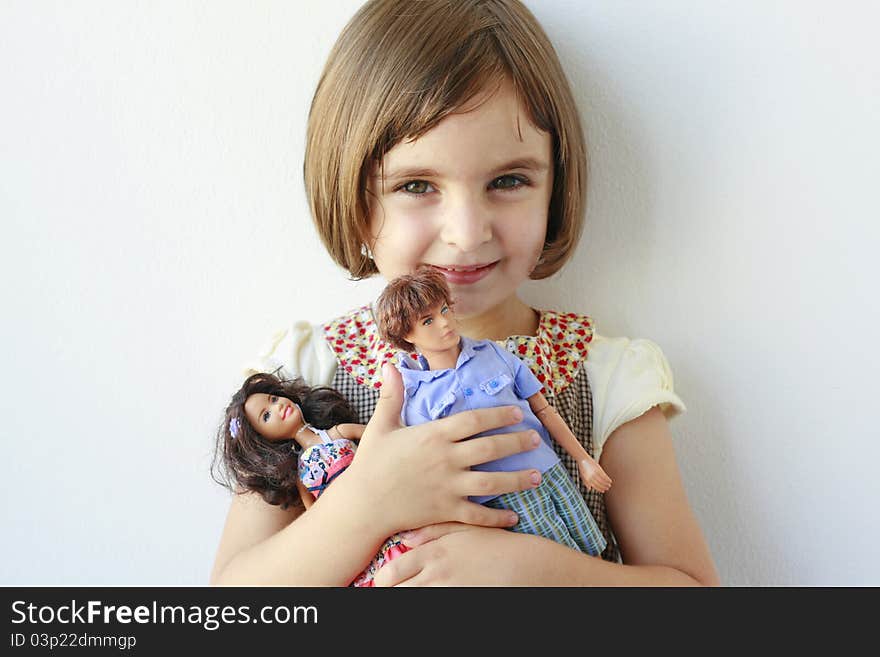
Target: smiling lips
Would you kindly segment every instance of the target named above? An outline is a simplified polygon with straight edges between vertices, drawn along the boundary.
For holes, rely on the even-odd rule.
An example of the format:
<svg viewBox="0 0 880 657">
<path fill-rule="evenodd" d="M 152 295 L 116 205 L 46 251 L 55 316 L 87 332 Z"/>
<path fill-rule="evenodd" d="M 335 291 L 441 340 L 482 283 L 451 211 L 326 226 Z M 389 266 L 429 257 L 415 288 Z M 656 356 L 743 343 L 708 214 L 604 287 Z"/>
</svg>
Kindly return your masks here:
<svg viewBox="0 0 880 657">
<path fill-rule="evenodd" d="M 290 414 L 292 412 L 292 408 L 291 406 L 287 406 L 282 413 L 282 420 L 286 419 Z"/>
<path fill-rule="evenodd" d="M 488 275 L 497 264 L 497 261 L 485 264 L 466 266 L 451 265 L 447 266 L 431 265 L 443 274 L 449 284 L 460 285 L 467 285 L 475 283 Z"/>
</svg>

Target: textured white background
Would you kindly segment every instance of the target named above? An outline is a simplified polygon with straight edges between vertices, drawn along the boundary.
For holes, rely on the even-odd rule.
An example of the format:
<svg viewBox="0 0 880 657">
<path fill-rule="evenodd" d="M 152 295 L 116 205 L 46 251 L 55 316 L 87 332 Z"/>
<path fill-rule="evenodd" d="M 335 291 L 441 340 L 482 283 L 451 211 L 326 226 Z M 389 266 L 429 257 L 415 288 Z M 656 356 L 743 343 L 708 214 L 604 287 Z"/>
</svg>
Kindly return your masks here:
<svg viewBox="0 0 880 657">
<path fill-rule="evenodd" d="M 3 449 L 0 584 L 205 584 L 227 507 L 228 497 L 208 476 L 213 432 L 244 363 L 275 329 L 296 318 L 324 319 L 373 297 L 381 282 L 350 283 L 321 250 L 308 218 L 300 177 L 307 109 L 325 56 L 358 2 L 6 2 L 0 4 L 0 186 L 2 303 L 0 409 Z M 523 288 L 531 303 L 591 313 L 603 334 L 653 338 L 665 349 L 689 412 L 673 423 L 679 466 L 726 585 L 880 585 L 877 560 L 880 442 L 871 418 L 878 391 L 878 172 L 880 168 L 880 47 L 873 37 L 880 12 L 869 2 L 826 3 L 764 0 L 647 2 L 536 0 L 528 2 L 556 44 L 582 109 L 592 155 L 588 229 L 574 260 L 560 276 Z"/>
</svg>

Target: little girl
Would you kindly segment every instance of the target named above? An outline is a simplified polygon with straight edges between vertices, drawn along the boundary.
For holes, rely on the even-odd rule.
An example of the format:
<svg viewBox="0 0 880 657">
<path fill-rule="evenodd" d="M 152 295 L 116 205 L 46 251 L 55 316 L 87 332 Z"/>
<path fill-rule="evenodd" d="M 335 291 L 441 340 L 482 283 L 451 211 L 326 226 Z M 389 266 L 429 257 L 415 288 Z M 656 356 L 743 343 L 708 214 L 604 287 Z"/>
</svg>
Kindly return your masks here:
<svg viewBox="0 0 880 657">
<path fill-rule="evenodd" d="M 217 437 L 215 460 L 220 476 L 214 479 L 228 487 L 259 494 L 266 503 L 286 509 L 301 502 L 306 509 L 351 464 L 356 448 L 353 440 L 360 440 L 364 426 L 356 423 L 356 413 L 346 399 L 334 389 L 320 386 L 311 388 L 301 380 L 283 381 L 272 374 L 257 373 L 248 377 L 228 405 Z M 385 562 L 406 551 L 396 534 L 385 542 L 369 566 L 354 582 L 354 586 L 373 586 L 373 576 Z"/>
<path fill-rule="evenodd" d="M 306 191 L 316 228 L 331 258 L 357 279 L 379 274 L 388 280 L 430 265 L 447 279 L 464 337 L 498 342 L 530 368 L 577 439 L 615 483 L 605 494 L 585 488 L 572 458 L 559 454 L 608 543 L 599 560 L 539 536 L 503 530 L 519 521 L 514 512 L 474 504 L 469 496 L 498 495 L 535 488 L 542 474 L 533 468 L 511 472 L 480 472 L 471 467 L 534 448 L 531 433 L 506 429 L 523 419 L 517 408 L 499 407 L 470 410 L 414 426 L 400 427 L 403 388 L 399 372 L 389 363 L 395 351 L 378 336 L 371 303 L 315 326 L 302 321 L 279 333 L 251 369 L 301 376 L 311 385 L 328 384 L 351 400 L 366 428 L 351 466 L 304 514 L 299 506 L 281 510 L 256 495 L 234 495 L 210 580 L 215 583 L 345 585 L 363 570 L 387 536 L 417 527 L 403 542 L 412 549 L 386 564 L 376 575 L 375 584 L 604 585 L 689 585 L 718 583 L 715 566 L 681 484 L 667 419 L 685 408 L 673 389 L 669 367 L 660 349 L 651 341 L 601 337 L 591 317 L 578 313 L 533 309 L 520 299 L 516 289 L 527 279 L 544 279 L 559 271 L 575 250 L 585 217 L 586 151 L 577 108 L 553 47 L 533 15 L 519 0 L 370 0 L 350 20 L 330 53 L 309 113 L 304 171 Z"/>
</svg>

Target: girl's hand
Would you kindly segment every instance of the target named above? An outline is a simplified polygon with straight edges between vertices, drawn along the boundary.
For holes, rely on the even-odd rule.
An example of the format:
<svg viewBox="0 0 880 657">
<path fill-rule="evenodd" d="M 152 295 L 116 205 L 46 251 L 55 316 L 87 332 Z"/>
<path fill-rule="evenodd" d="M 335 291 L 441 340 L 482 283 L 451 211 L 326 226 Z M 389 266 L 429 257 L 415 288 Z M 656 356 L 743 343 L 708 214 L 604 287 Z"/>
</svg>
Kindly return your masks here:
<svg viewBox="0 0 880 657">
<path fill-rule="evenodd" d="M 381 524 L 385 536 L 410 528 L 451 521 L 490 527 L 509 527 L 517 522 L 516 515 L 510 511 L 490 508 L 468 501 L 467 496 L 500 494 L 534 488 L 541 479 L 537 470 L 510 472 L 490 472 L 470 471 L 471 466 L 537 447 L 540 441 L 539 435 L 531 431 L 494 435 L 467 440 L 463 439 L 487 430 L 520 422 L 522 415 L 519 409 L 511 406 L 481 409 L 459 413 L 436 421 L 409 427 L 401 427 L 400 416 L 404 398 L 401 374 L 390 363 L 383 366 L 383 383 L 375 411 L 366 428 L 352 464 L 340 479 L 347 478 L 347 486 L 356 486 L 377 510 L 375 521 Z"/>
<path fill-rule="evenodd" d="M 604 494 L 611 486 L 612 481 L 601 466 L 592 458 L 582 460 L 578 464 L 578 470 L 582 481 L 586 487 L 597 491 Z"/>
<path fill-rule="evenodd" d="M 378 572 L 374 580 L 375 586 L 506 586 L 517 585 L 528 586 L 547 585 L 546 565 L 558 560 L 555 554 L 545 555 L 544 549 L 562 548 L 566 552 L 577 553 L 547 540 L 530 535 L 457 523 L 444 523 L 426 527 L 407 533 L 404 543 L 412 549 L 386 563 Z"/>
</svg>

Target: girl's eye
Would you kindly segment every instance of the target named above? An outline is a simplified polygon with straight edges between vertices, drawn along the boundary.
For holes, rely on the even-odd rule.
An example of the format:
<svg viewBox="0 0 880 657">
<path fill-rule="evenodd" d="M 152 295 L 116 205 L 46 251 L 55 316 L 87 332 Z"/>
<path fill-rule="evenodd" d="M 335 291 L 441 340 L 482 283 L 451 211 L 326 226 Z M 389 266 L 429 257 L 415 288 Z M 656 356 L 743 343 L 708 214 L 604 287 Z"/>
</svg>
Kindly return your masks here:
<svg viewBox="0 0 880 657">
<path fill-rule="evenodd" d="M 491 184 L 492 188 L 502 190 L 512 190 L 528 184 L 528 180 L 521 176 L 509 175 L 504 175 L 493 180 Z"/>
<path fill-rule="evenodd" d="M 431 189 L 431 185 L 428 182 L 416 180 L 417 181 L 410 181 L 402 185 L 399 189 L 409 194 L 416 195 L 422 195 L 427 193 Z"/>
<path fill-rule="evenodd" d="M 270 411 L 269 413 L 268 411 L 264 413 L 262 417 L 263 422 L 268 422 L 270 415 Z"/>
</svg>

